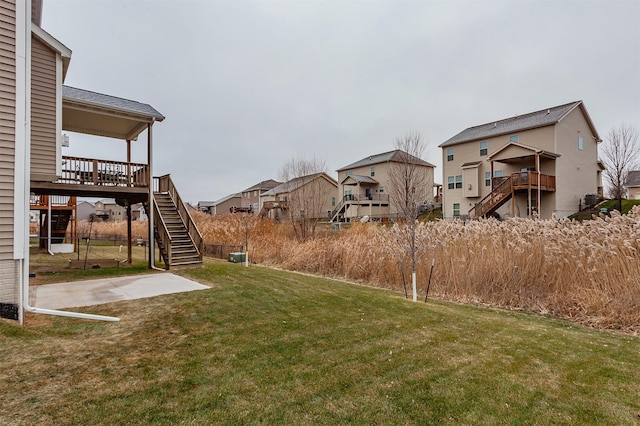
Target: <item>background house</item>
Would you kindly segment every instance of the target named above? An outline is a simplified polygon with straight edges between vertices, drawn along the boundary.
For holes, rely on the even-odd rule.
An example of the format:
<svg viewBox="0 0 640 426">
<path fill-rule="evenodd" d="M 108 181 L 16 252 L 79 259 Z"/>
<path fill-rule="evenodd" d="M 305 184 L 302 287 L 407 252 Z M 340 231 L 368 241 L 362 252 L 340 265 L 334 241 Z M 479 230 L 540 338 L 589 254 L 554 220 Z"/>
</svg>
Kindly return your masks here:
<svg viewBox="0 0 640 426">
<path fill-rule="evenodd" d="M 468 128 L 441 144 L 443 164 L 443 212 L 445 218 L 472 216 L 484 216 L 497 214 L 503 217 L 532 215 L 535 211 L 543 218 L 568 216 L 576 212 L 588 194 L 597 194 L 601 188 L 601 178 L 602 166 L 598 159 L 597 145 L 601 140 L 582 101 L 578 101 L 518 116 Z"/>
<path fill-rule="evenodd" d="M 90 220 L 92 214 L 95 214 L 95 205 L 88 201 L 78 201 L 76 209 L 76 219 L 80 221 L 86 221 Z"/>
<path fill-rule="evenodd" d="M 258 214 L 260 207 L 260 195 L 267 191 L 272 189 L 281 184 L 281 182 L 278 182 L 272 179 L 269 179 L 256 184 L 242 191 L 242 201 L 241 206 L 246 209 L 250 207 L 250 211 L 254 214 Z"/>
<path fill-rule="evenodd" d="M 640 199 L 640 169 L 635 171 L 630 171 L 628 174 L 627 179 L 625 183 L 626 191 L 626 199 Z"/>
<path fill-rule="evenodd" d="M 96 217 L 104 221 L 112 221 L 117 222 L 122 220 L 126 220 L 126 209 L 122 206 L 118 205 L 114 199 L 103 199 L 95 202 L 95 213 Z"/>
<path fill-rule="evenodd" d="M 424 200 L 424 204 L 432 204 L 434 200 L 433 190 L 434 186 L 434 172 L 435 166 L 421 159 L 411 156 L 405 152 L 397 150 L 369 156 L 348 165 L 337 170 L 339 186 L 339 201 L 331 213 L 332 221 L 347 221 L 367 215 L 373 220 L 394 217 L 398 213 L 389 199 L 389 189 L 391 184 L 390 175 L 394 166 L 408 158 L 415 162 L 423 171 L 425 178 L 425 184 L 428 188 L 428 198 Z"/>
<path fill-rule="evenodd" d="M 233 209 L 241 207 L 242 201 L 242 196 L 239 192 L 234 194 L 230 194 L 215 201 L 209 206 L 208 213 L 215 216 L 225 214 L 233 213 Z"/>
<path fill-rule="evenodd" d="M 315 219 L 328 218 L 331 211 L 335 206 L 337 187 L 337 182 L 326 173 L 322 172 L 292 179 L 262 193 L 260 197 L 260 216 L 269 218 L 275 221 L 279 221 L 302 218 Z"/>
</svg>

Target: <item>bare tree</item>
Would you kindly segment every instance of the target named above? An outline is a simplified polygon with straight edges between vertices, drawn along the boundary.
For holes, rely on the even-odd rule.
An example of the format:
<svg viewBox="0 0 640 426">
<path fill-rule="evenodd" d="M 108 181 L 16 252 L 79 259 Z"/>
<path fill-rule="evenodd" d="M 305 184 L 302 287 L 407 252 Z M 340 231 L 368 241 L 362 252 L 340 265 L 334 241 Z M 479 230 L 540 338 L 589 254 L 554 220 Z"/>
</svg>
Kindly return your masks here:
<svg viewBox="0 0 640 426">
<path fill-rule="evenodd" d="M 425 144 L 420 133 L 412 132 L 395 139 L 396 161 L 390 163 L 388 192 L 391 205 L 397 213 L 397 221 L 393 228 L 397 242 L 402 251 L 410 257 L 412 276 L 412 290 L 413 302 L 417 301 L 416 264 L 419 257 L 423 254 L 425 248 L 424 239 L 418 236 L 416 231 L 418 226 L 417 218 L 420 211 L 420 207 L 433 198 L 433 175 L 432 168 L 420 158 L 424 155 Z"/>
<path fill-rule="evenodd" d="M 622 212 L 622 199 L 625 193 L 625 187 L 629 171 L 636 169 L 639 165 L 640 153 L 640 145 L 638 139 L 638 130 L 630 125 L 623 123 L 618 127 L 611 130 L 606 141 L 602 146 L 600 154 L 601 160 L 605 167 L 604 175 L 609 187 L 608 191 L 610 198 L 614 198 L 620 200 L 620 212 Z"/>
<path fill-rule="evenodd" d="M 284 183 L 287 194 L 286 205 L 286 213 L 292 225 L 296 239 L 303 240 L 314 237 L 317 224 L 324 215 L 329 204 L 326 192 L 327 186 L 332 184 L 322 175 L 326 174 L 326 162 L 315 157 L 311 159 L 296 158 L 294 157 L 282 166 L 279 177 Z"/>
</svg>

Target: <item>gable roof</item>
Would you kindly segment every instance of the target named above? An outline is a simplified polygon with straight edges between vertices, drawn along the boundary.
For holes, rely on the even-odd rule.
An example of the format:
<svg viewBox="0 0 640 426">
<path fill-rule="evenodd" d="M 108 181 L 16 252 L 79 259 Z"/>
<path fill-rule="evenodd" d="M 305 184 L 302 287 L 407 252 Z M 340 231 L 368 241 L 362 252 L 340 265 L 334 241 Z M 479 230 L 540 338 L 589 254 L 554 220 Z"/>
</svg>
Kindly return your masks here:
<svg viewBox="0 0 640 426">
<path fill-rule="evenodd" d="M 368 166 L 388 162 L 404 162 L 404 158 L 409 154 L 409 158 L 417 164 L 425 166 L 434 167 L 434 165 L 400 150 L 395 150 L 367 157 L 354 163 L 348 165 L 337 170 L 338 172 L 349 169 Z"/>
<path fill-rule="evenodd" d="M 337 182 L 332 178 L 323 172 L 313 174 L 295 178 L 281 184 L 261 194 L 266 196 L 279 194 L 284 193 L 289 193 L 314 180 L 318 178 L 323 177 L 333 184 L 337 187 Z"/>
<path fill-rule="evenodd" d="M 501 120 L 491 122 L 477 126 L 467 128 L 440 145 L 439 147 L 446 147 L 466 142 L 498 136 L 508 134 L 512 134 L 517 132 L 556 124 L 560 121 L 576 108 L 581 108 L 582 112 L 596 139 L 600 142 L 600 138 L 586 110 L 582 101 L 575 101 L 569 103 Z"/>
<path fill-rule="evenodd" d="M 269 190 L 281 184 L 281 182 L 278 182 L 272 179 L 262 181 L 242 191 L 243 193 L 258 190 Z"/>
<path fill-rule="evenodd" d="M 239 193 L 234 193 L 213 202 L 214 203 L 210 206 L 216 206 L 232 199 L 237 198 L 241 198 L 241 194 Z"/>
<path fill-rule="evenodd" d="M 355 185 L 356 184 L 361 183 L 374 184 L 378 184 L 379 182 L 372 178 L 368 176 L 354 175 L 347 175 L 345 179 L 340 183 L 344 185 L 348 180 L 353 180 Z"/>
<path fill-rule="evenodd" d="M 635 187 L 640 186 L 640 170 L 636 170 L 634 171 L 630 171 L 628 174 L 627 179 L 625 185 L 628 187 Z"/>
<path fill-rule="evenodd" d="M 531 151 L 531 155 L 538 154 L 542 155 L 543 157 L 552 158 L 557 158 L 562 155 L 555 153 L 520 143 L 516 142 L 508 142 L 505 144 L 489 156 L 486 158 L 490 161 L 497 156 L 502 152 L 509 148 L 514 147 L 519 147 L 525 149 L 523 150 Z"/>
</svg>

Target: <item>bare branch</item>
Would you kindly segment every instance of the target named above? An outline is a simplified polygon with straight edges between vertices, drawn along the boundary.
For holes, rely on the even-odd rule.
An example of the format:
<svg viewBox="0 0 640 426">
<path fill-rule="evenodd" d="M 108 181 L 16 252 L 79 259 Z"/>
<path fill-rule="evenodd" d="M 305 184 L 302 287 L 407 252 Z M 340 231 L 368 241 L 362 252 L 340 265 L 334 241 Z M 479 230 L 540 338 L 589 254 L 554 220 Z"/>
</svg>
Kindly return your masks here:
<svg viewBox="0 0 640 426">
<path fill-rule="evenodd" d="M 620 126 L 611 130 L 605 143 L 601 146 L 600 157 L 605 167 L 604 176 L 608 184 L 608 191 L 611 198 L 621 199 L 625 193 L 625 187 L 629 171 L 637 169 L 640 163 L 640 144 L 638 138 L 638 130 L 630 125 L 622 124 Z"/>
<path fill-rule="evenodd" d="M 296 238 L 303 240 L 314 236 L 320 213 L 324 211 L 328 205 L 328 201 L 325 195 L 327 182 L 321 175 L 327 171 L 326 161 L 314 157 L 310 159 L 293 158 L 283 165 L 280 172 L 280 179 L 285 182 L 287 193 L 287 215 L 292 225 Z"/>
</svg>

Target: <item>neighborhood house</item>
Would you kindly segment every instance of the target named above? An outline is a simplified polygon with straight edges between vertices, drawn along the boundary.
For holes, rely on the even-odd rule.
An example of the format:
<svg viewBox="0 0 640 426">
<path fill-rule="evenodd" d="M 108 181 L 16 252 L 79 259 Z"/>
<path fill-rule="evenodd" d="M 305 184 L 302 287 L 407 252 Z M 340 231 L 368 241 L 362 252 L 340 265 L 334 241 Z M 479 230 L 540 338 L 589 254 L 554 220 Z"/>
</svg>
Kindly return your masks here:
<svg viewBox="0 0 640 426">
<path fill-rule="evenodd" d="M 522 115 L 468 128 L 441 144 L 444 182 L 443 195 L 443 215 L 445 219 L 455 218 L 496 216 L 503 217 L 531 217 L 537 214 L 539 218 L 565 217 L 577 212 L 587 196 L 602 195 L 602 172 L 604 167 L 598 160 L 597 146 L 601 140 L 582 100 Z"/>
</svg>

